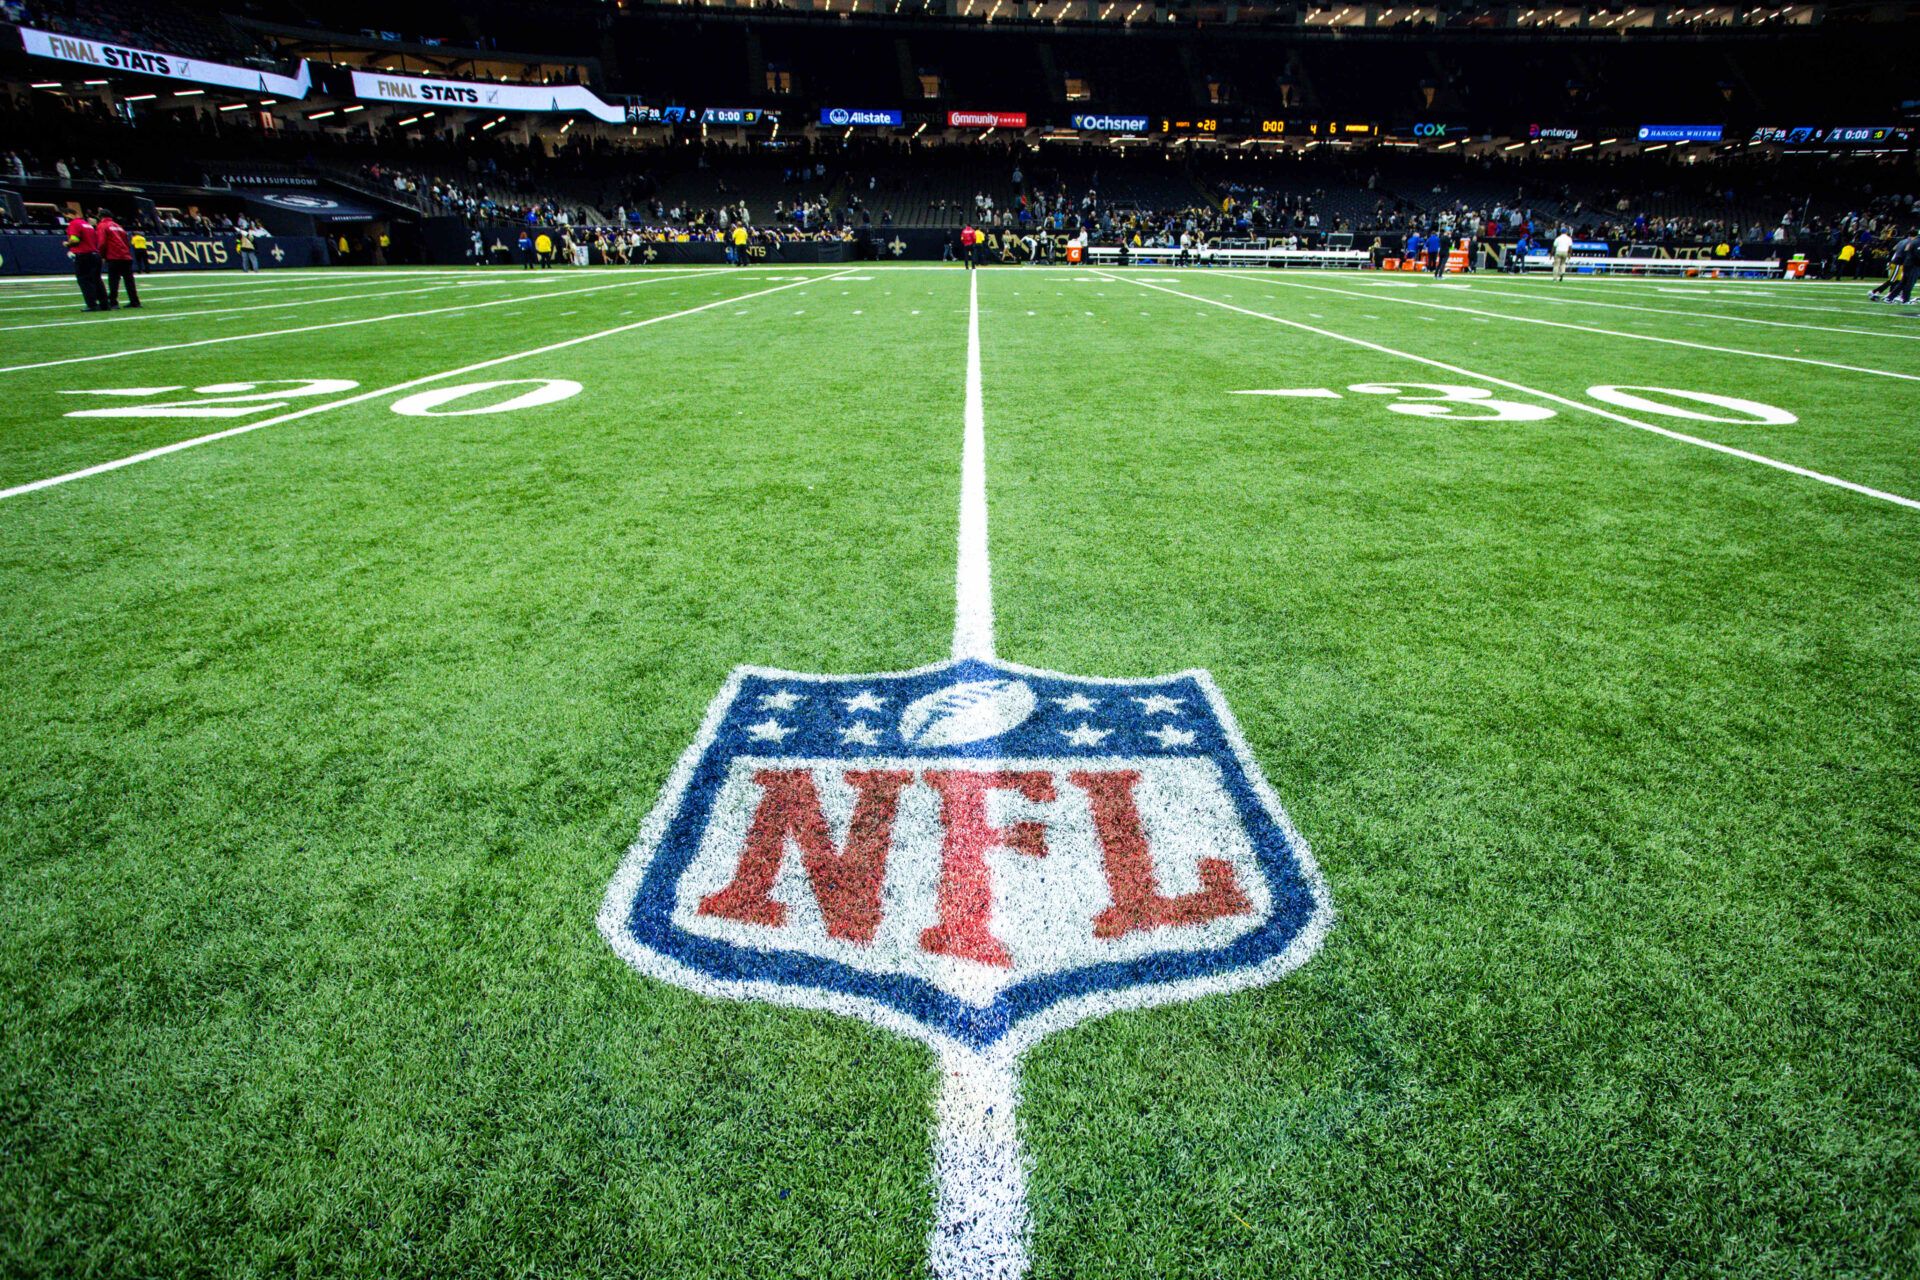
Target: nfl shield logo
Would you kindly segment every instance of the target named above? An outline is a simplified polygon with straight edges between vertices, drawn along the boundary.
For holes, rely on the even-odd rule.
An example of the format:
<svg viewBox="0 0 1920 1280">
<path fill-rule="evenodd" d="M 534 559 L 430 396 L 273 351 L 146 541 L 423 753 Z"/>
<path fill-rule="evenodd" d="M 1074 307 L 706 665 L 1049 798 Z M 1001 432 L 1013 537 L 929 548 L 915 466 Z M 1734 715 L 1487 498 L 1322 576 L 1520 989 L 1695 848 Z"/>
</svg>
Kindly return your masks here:
<svg viewBox="0 0 1920 1280">
<path fill-rule="evenodd" d="M 908 672 L 829 677 L 742 666 L 723 687 L 610 887 L 599 925 L 612 946 L 640 971 L 708 995 L 779 1002 L 858 1016 L 935 1046 L 1009 1061 L 1047 1033 L 1118 1008 L 1141 1007 L 1270 982 L 1311 956 L 1332 922 L 1330 900 L 1309 852 L 1249 754 L 1226 703 L 1205 670 L 1135 681 L 1078 677 L 967 657 Z"/>
</svg>

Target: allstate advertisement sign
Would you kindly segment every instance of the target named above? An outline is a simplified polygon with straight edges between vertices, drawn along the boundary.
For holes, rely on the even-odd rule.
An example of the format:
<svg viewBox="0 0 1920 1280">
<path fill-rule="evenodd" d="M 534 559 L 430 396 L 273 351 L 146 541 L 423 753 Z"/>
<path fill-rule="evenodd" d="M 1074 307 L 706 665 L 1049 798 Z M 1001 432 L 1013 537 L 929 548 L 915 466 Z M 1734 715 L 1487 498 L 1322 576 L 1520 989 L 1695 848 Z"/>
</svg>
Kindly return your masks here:
<svg viewBox="0 0 1920 1280">
<path fill-rule="evenodd" d="M 1149 131 L 1150 119 L 1145 116 L 1088 114 L 1076 114 L 1071 117 L 1073 129 L 1094 132 L 1123 133 L 1145 133 Z"/>
<path fill-rule="evenodd" d="M 1004 1056 L 1083 1018 L 1269 982 L 1310 956 L 1331 923 L 1331 905 L 1311 857 L 1249 753 L 1226 703 L 1204 670 L 1136 681 L 1079 677 L 968 657 L 908 672 L 833 677 L 742 666 L 719 693 L 609 890 L 599 924 L 616 951 L 643 972 L 711 995 L 770 1000 L 858 1016 L 942 1048 Z"/>
<path fill-rule="evenodd" d="M 857 126 L 901 126 L 904 114 L 898 110 L 872 109 L 854 109 L 836 107 L 821 109 L 820 124 L 838 127 Z"/>
</svg>

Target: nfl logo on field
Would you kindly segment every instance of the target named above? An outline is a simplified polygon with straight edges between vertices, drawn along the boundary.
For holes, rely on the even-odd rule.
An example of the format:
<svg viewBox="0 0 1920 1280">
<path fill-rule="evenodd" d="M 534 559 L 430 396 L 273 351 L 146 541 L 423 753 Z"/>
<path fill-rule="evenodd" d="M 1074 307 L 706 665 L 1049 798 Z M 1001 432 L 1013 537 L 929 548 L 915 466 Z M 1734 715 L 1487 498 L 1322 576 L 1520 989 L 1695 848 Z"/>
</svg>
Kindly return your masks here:
<svg viewBox="0 0 1920 1280">
<path fill-rule="evenodd" d="M 794 1004 L 858 1016 L 945 1049 L 1010 1059 L 1046 1033 L 1117 1008 L 1145 1006 L 1269 982 L 1309 956 L 1332 920 L 1328 898 L 1308 852 L 1249 755 L 1224 700 L 1203 670 L 1146 680 L 1085 679 L 972 657 L 909 672 L 833 677 L 740 667 L 717 697 L 610 889 L 600 924 L 611 944 L 641 971 L 711 995 Z"/>
</svg>

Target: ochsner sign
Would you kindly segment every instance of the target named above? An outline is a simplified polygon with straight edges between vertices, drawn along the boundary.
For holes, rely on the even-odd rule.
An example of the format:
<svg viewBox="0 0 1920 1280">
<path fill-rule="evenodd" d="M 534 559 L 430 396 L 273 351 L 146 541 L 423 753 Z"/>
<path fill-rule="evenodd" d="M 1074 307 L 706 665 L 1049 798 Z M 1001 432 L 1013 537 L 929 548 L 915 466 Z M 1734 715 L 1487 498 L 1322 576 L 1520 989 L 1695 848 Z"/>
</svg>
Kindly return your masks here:
<svg viewBox="0 0 1920 1280">
<path fill-rule="evenodd" d="M 1115 133 L 1145 133 L 1149 131 L 1150 117 L 1123 115 L 1075 114 L 1072 118 L 1072 126 L 1075 130 Z"/>
<path fill-rule="evenodd" d="M 511 85 L 482 82 L 468 82 L 355 71 L 351 73 L 354 96 L 362 100 L 505 111 L 585 114 L 609 123 L 623 123 L 627 117 L 623 108 L 609 104 L 582 85 Z"/>
<path fill-rule="evenodd" d="M 190 59 L 177 54 L 111 44 L 23 27 L 20 32 L 26 52 L 33 56 L 86 65 L 100 71 L 145 75 L 298 99 L 306 97 L 310 83 L 309 67 L 303 59 L 294 77 L 241 67 Z"/>
</svg>

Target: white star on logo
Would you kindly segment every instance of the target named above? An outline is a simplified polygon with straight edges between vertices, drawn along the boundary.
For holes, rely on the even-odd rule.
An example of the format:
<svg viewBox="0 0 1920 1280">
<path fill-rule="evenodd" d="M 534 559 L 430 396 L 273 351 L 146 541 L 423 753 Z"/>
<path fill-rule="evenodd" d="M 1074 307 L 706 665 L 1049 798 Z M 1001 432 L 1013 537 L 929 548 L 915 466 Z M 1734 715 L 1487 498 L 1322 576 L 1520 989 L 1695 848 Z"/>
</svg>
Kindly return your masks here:
<svg viewBox="0 0 1920 1280">
<path fill-rule="evenodd" d="M 788 690 L 782 690 L 776 693 L 762 696 L 760 700 L 760 708 L 783 711 L 790 711 L 804 700 L 804 696 L 796 694 Z"/>
<path fill-rule="evenodd" d="M 750 737 L 762 741 L 780 742 L 791 730 L 770 718 L 760 723 L 748 726 L 747 731 Z"/>
<path fill-rule="evenodd" d="M 1095 708 L 1098 700 L 1091 699 L 1083 694 L 1076 693 L 1068 696 L 1052 699 L 1060 706 L 1064 712 L 1090 712 Z"/>
<path fill-rule="evenodd" d="M 842 700 L 849 712 L 879 712 L 887 700 L 864 689 L 856 696 Z"/>
<path fill-rule="evenodd" d="M 1060 730 L 1062 736 L 1066 737 L 1072 746 L 1097 746 L 1113 731 L 1096 729 L 1084 723 L 1070 730 Z"/>
<path fill-rule="evenodd" d="M 1169 725 L 1153 731 L 1149 731 L 1145 736 L 1158 740 L 1165 750 L 1178 746 L 1187 746 L 1192 744 L 1196 736 L 1193 731 L 1179 729 Z"/>
<path fill-rule="evenodd" d="M 1160 713 L 1175 714 L 1184 700 L 1161 695 L 1152 695 L 1147 697 L 1137 697 L 1133 699 L 1141 705 L 1144 714 L 1149 715 Z"/>
<path fill-rule="evenodd" d="M 862 722 L 857 722 L 841 730 L 841 739 L 842 743 L 875 746 L 880 743 L 880 734 L 878 730 Z"/>
</svg>

